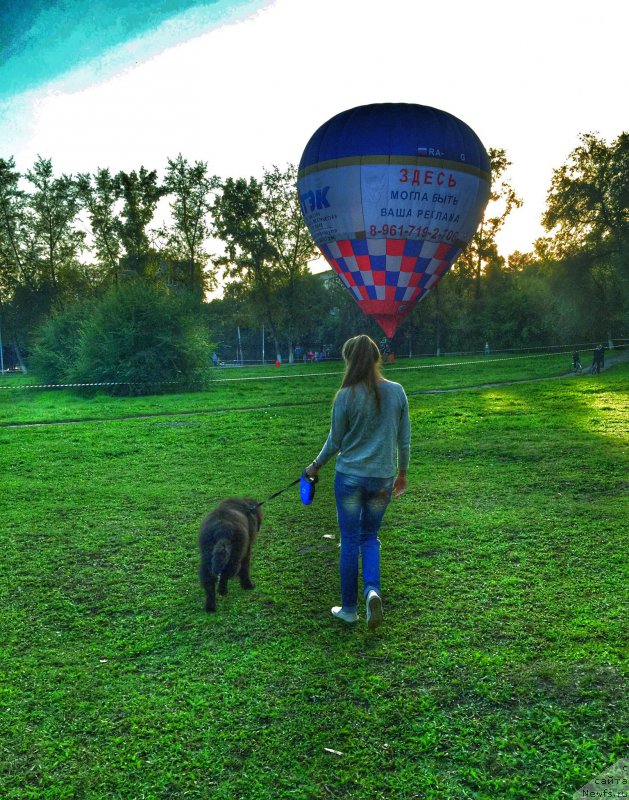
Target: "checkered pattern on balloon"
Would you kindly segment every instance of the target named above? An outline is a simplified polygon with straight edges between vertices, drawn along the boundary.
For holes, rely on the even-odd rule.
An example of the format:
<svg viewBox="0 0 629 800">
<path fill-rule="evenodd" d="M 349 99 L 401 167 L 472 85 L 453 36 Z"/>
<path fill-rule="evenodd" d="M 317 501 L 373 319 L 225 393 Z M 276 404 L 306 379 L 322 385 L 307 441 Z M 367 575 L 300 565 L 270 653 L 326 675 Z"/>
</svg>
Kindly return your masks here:
<svg viewBox="0 0 629 800">
<path fill-rule="evenodd" d="M 374 318 L 386 330 L 388 320 L 395 320 L 399 325 L 407 315 L 450 268 L 460 252 L 460 248 L 449 244 L 413 239 L 354 239 L 328 243 L 320 246 L 320 250 L 365 314 Z"/>
</svg>

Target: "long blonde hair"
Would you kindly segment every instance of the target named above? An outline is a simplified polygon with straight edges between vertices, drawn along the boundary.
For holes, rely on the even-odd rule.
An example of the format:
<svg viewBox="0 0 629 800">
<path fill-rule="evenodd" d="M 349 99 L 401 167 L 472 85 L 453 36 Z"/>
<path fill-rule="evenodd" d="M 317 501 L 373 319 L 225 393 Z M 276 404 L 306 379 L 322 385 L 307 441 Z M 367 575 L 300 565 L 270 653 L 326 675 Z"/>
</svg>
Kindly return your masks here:
<svg viewBox="0 0 629 800">
<path fill-rule="evenodd" d="M 345 362 L 345 371 L 342 382 L 341 388 L 352 387 L 362 384 L 369 390 L 373 392 L 377 410 L 380 411 L 380 397 L 378 389 L 378 385 L 383 379 L 381 368 L 382 362 L 380 351 L 377 345 L 369 336 L 363 334 L 351 338 L 344 343 L 342 350 L 342 356 Z"/>
</svg>

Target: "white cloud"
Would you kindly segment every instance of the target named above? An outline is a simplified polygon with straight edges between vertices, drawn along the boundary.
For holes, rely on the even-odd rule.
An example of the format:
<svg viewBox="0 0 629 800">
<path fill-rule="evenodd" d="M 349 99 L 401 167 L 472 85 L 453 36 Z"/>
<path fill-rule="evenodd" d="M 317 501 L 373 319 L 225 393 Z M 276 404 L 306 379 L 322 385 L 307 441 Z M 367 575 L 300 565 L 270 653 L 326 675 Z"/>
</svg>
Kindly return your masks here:
<svg viewBox="0 0 629 800">
<path fill-rule="evenodd" d="M 29 167 L 38 153 L 52 157 L 57 171 L 79 172 L 106 165 L 115 170 L 137 168 L 140 164 L 163 170 L 167 157 L 182 152 L 187 158 L 208 161 L 210 170 L 222 176 L 260 174 L 263 167 L 298 161 L 306 141 L 318 126 L 340 110 L 364 103 L 386 101 L 416 102 L 448 110 L 468 123 L 488 146 L 505 147 L 512 162 L 511 182 L 525 201 L 524 209 L 514 212 L 501 240 L 504 253 L 528 249 L 541 232 L 539 224 L 553 167 L 560 166 L 577 143 L 579 133 L 594 130 L 611 139 L 626 127 L 627 70 L 624 35 L 627 14 L 622 3 L 600 0 L 595 7 L 580 0 L 530 0 L 526 4 L 489 0 L 473 3 L 457 0 L 430 6 L 411 0 L 319 0 L 310 3 L 277 0 L 247 20 L 204 33 L 78 91 L 50 91 L 23 98 L 17 127 L 3 132 L 21 169 Z M 33 116 L 28 117 L 24 103 L 30 102 Z"/>
</svg>

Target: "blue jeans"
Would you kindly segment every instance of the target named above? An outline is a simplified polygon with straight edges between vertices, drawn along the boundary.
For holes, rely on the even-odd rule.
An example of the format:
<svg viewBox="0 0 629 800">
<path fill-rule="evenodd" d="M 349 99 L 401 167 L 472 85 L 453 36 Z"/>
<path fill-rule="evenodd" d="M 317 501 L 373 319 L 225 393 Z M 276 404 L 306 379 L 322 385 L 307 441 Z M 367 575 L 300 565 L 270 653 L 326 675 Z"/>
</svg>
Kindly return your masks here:
<svg viewBox="0 0 629 800">
<path fill-rule="evenodd" d="M 372 589 L 380 593 L 380 542 L 377 536 L 387 507 L 391 497 L 393 478 L 380 478 L 351 476 L 336 471 L 334 486 L 341 540 L 340 565 L 341 593 L 343 610 L 355 611 L 357 607 L 358 591 L 358 562 L 360 553 L 362 564 L 364 596 Z"/>
</svg>

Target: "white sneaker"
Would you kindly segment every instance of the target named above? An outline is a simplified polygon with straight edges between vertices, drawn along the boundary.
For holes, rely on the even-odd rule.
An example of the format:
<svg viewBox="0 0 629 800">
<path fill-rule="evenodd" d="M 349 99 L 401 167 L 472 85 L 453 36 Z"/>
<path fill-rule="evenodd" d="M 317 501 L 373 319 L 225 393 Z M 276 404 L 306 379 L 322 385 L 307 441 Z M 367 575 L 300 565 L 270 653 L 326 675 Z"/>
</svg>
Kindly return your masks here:
<svg viewBox="0 0 629 800">
<path fill-rule="evenodd" d="M 383 621 L 382 604 L 381 598 L 375 590 L 370 590 L 366 599 L 366 611 L 367 625 L 370 630 L 373 630 L 381 625 Z"/>
<path fill-rule="evenodd" d="M 342 620 L 347 623 L 353 623 L 357 621 L 358 617 L 357 612 L 350 612 L 344 611 L 342 607 L 332 607 L 331 611 L 332 615 L 337 618 Z"/>
</svg>

